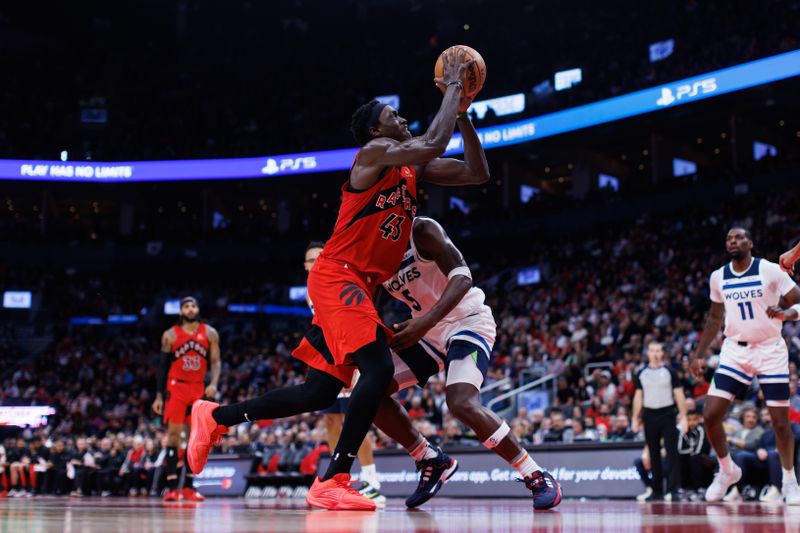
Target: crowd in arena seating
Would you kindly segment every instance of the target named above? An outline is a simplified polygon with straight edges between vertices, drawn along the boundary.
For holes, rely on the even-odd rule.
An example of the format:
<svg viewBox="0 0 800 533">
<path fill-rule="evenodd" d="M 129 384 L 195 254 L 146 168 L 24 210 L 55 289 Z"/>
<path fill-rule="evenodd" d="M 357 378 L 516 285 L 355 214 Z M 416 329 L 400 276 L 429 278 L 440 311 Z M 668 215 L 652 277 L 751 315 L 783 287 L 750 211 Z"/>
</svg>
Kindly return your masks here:
<svg viewBox="0 0 800 533">
<path fill-rule="evenodd" d="M 609 227 L 586 239 L 576 237 L 564 243 L 546 239 L 531 244 L 531 255 L 540 258 L 544 283 L 524 286 L 497 280 L 491 258 L 467 257 L 481 264 L 474 271 L 499 324 L 487 386 L 509 377 L 512 387 L 549 374 L 557 377 L 549 408 L 539 409 L 520 404 L 511 423 L 515 435 L 526 444 L 633 441 L 641 437 L 632 433 L 630 416 L 634 372 L 642 364 L 644 347 L 653 339 L 664 343 L 667 361 L 677 372 L 692 410 L 700 405 L 709 385 L 708 378 L 695 378 L 688 372 L 690 351 L 698 336 L 708 304 L 708 275 L 725 261 L 723 237 L 728 225 L 744 224 L 752 229 L 757 255 L 773 259 L 798 229 L 796 192 L 775 197 L 746 197 L 715 209 L 639 219 L 623 228 Z M 125 493 L 158 490 L 158 452 L 163 433 L 159 420 L 151 411 L 158 333 L 165 323 L 154 329 L 143 326 L 118 327 L 112 330 L 72 327 L 42 356 L 23 362 L 1 378 L 0 404 L 54 405 L 57 411 L 45 429 L 23 431 L 21 444 L 6 442 L 5 482 L 8 489 L 25 490 L 26 470 L 38 473 L 36 489 L 58 493 Z M 282 333 L 249 326 L 226 327 L 231 317 L 216 314 L 211 320 L 221 333 L 223 367 L 217 399 L 225 404 L 258 395 L 268 389 L 301 382 L 305 369 L 289 355 L 303 329 L 300 325 Z M 325 434 L 318 415 L 309 414 L 273 422 L 241 425 L 225 439 L 219 451 L 226 453 L 260 453 L 260 472 L 311 471 L 325 447 Z M 447 412 L 442 381 L 434 379 L 425 389 L 406 389 L 398 395 L 419 430 L 433 442 L 479 445 L 474 436 Z M 729 425 L 732 444 L 740 449 L 733 455 L 746 469 L 747 486 L 770 481 L 770 440 L 754 428 L 769 425 L 763 414 L 755 427 L 744 405 L 764 406 L 755 385 L 734 409 Z M 800 323 L 790 322 L 784 328 L 794 377 L 800 361 Z M 377 447 L 397 446 L 375 429 L 371 435 Z M 690 461 L 711 465 L 708 449 Z M 703 480 L 686 477 L 686 490 L 696 490 Z M 684 444 L 690 458 L 697 444 L 695 435 Z M 386 306 L 385 317 L 399 316 L 396 303 Z M 130 454 L 146 453 L 133 466 L 125 461 Z M 800 407 L 794 378 L 792 406 Z M 793 420 L 800 422 L 800 413 L 793 411 Z M 754 209 L 752 202 L 768 208 Z"/>
</svg>

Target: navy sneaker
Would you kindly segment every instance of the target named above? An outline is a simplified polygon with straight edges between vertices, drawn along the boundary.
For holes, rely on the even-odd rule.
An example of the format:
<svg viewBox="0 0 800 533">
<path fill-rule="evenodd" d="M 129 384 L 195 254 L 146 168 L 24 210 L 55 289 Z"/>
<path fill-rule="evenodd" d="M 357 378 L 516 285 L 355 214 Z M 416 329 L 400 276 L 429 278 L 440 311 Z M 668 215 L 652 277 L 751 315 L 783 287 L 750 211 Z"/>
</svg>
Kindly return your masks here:
<svg viewBox="0 0 800 533">
<path fill-rule="evenodd" d="M 444 484 L 458 469 L 458 462 L 446 454 L 439 448 L 437 448 L 438 454 L 435 458 L 419 461 L 415 464 L 420 476 L 419 483 L 414 493 L 406 499 L 406 506 L 410 508 L 415 508 L 425 503 L 434 496 L 441 489 Z"/>
<path fill-rule="evenodd" d="M 527 488 L 532 491 L 533 499 L 533 508 L 536 510 L 545 510 L 550 509 L 558 505 L 562 499 L 562 490 L 560 485 L 549 472 L 543 471 L 536 471 L 530 477 L 523 480 Z"/>
</svg>

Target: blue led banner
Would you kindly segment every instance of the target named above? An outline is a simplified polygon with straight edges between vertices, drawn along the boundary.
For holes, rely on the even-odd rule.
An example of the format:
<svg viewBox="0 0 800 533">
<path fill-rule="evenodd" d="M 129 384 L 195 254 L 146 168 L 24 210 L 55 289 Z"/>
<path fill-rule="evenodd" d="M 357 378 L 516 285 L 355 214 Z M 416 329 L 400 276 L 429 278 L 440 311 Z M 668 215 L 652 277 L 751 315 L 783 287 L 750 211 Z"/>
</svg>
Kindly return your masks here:
<svg viewBox="0 0 800 533">
<path fill-rule="evenodd" d="M 485 149 L 497 148 L 531 141 L 684 104 L 800 75 L 800 49 L 790 52 L 720 70 L 581 106 L 503 125 L 478 129 L 478 133 Z M 112 182 L 257 178 L 346 170 L 352 165 L 357 148 L 237 159 L 118 162 L 120 163 L 0 160 L 0 179 L 61 181 Z M 457 134 L 451 139 L 447 153 L 451 155 L 463 152 L 461 137 Z"/>
</svg>

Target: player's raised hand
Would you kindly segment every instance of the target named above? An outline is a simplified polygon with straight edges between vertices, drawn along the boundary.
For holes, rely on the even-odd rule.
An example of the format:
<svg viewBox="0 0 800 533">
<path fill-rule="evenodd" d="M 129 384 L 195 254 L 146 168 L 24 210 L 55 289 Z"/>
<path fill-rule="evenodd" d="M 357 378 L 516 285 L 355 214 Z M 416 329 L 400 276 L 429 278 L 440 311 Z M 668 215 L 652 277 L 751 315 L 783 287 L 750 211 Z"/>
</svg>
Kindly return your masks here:
<svg viewBox="0 0 800 533">
<path fill-rule="evenodd" d="M 152 409 L 154 413 L 158 415 L 162 415 L 163 405 L 163 400 L 160 394 L 158 395 L 157 395 L 152 405 Z"/>
<path fill-rule="evenodd" d="M 773 319 L 777 319 L 782 321 L 786 320 L 785 310 L 779 306 L 775 305 L 767 308 L 766 313 L 769 318 Z"/>
<path fill-rule="evenodd" d="M 466 80 L 467 72 L 474 62 L 473 60 L 464 61 L 465 51 L 460 48 L 452 47 L 442 53 L 443 67 L 442 76 L 434 79 L 434 83 L 446 86 L 452 83 L 459 82 L 462 84 L 462 91 Z"/>
</svg>

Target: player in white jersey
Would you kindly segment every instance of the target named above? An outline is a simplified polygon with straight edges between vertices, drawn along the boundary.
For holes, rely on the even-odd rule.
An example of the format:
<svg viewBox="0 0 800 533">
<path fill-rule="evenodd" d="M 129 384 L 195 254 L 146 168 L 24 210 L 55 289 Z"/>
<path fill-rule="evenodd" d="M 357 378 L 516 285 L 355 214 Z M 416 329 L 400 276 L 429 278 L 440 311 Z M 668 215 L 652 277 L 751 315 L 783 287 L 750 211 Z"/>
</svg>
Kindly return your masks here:
<svg viewBox="0 0 800 533">
<path fill-rule="evenodd" d="M 725 336 L 720 355 L 719 365 L 714 375 L 704 407 L 704 421 L 709 439 L 716 452 L 721 467 L 706 492 L 706 500 L 712 502 L 722 499 L 730 487 L 740 480 L 742 471 L 731 459 L 722 423 L 734 398 L 748 389 L 753 379 L 757 379 L 769 410 L 783 470 L 783 494 L 787 504 L 800 504 L 800 491 L 794 469 L 794 439 L 789 423 L 789 375 L 788 350 L 781 333 L 783 320 L 798 320 L 800 313 L 800 290 L 791 279 L 777 264 L 752 256 L 753 245 L 750 233 L 745 229 L 736 227 L 727 232 L 726 245 L 731 262 L 713 272 L 710 278 L 711 309 L 695 353 L 694 371 L 696 375 L 703 371 L 700 363 L 720 330 L 724 316 Z M 779 305 L 782 299 L 789 307 L 783 308 Z"/>
<path fill-rule="evenodd" d="M 527 487 L 532 490 L 535 509 L 546 509 L 558 505 L 562 495 L 560 486 L 554 478 L 533 460 L 511 432 L 509 425 L 481 403 L 480 389 L 488 369 L 490 356 L 495 339 L 496 325 L 490 308 L 484 304 L 484 292 L 472 284 L 471 273 L 460 252 L 435 220 L 418 216 L 414 221 L 408 249 L 396 275 L 382 285 L 386 291 L 410 307 L 412 319 L 393 326 L 396 332 L 390 344 L 423 385 L 429 377 L 442 369 L 446 369 L 446 399 L 449 410 L 457 418 L 472 429 L 485 446 L 499 455 L 521 473 Z"/>
<path fill-rule="evenodd" d="M 379 492 L 381 485 L 377 477 L 377 472 L 374 460 L 372 445 L 368 438 L 365 438 L 361 444 L 357 453 L 358 458 L 361 468 L 359 479 L 361 483 L 357 488 L 362 495 L 374 501 L 378 505 L 386 504 L 386 497 Z M 328 436 L 328 444 L 331 450 L 335 450 L 344 422 L 344 415 L 347 410 L 352 389 L 355 385 L 359 375 L 357 370 L 349 387 L 342 389 L 334 403 L 329 407 L 321 411 Z M 325 242 L 317 241 L 312 241 L 307 246 L 304 259 L 304 268 L 308 273 L 322 250 Z M 313 314 L 315 308 L 307 293 L 306 301 Z"/>
</svg>

